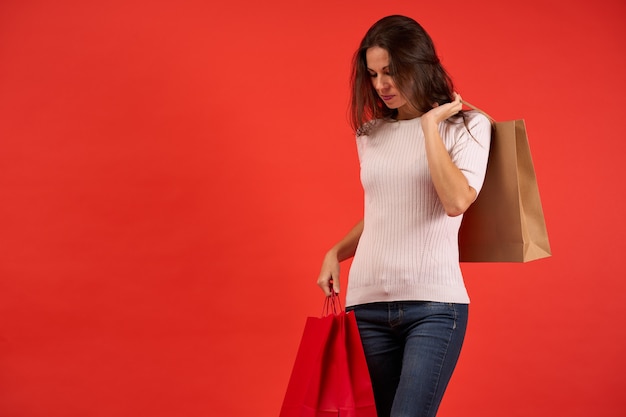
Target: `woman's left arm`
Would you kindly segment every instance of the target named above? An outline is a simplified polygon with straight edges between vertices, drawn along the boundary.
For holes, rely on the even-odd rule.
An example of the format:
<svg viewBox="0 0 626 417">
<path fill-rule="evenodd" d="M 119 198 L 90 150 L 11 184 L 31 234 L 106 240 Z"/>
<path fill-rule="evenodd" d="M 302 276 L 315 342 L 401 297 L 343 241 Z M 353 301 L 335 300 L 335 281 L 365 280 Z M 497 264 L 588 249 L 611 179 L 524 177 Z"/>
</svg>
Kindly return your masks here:
<svg viewBox="0 0 626 417">
<path fill-rule="evenodd" d="M 444 144 L 438 129 L 440 123 L 459 112 L 462 108 L 461 96 L 455 93 L 455 100 L 450 103 L 438 105 L 423 115 L 421 124 L 424 133 L 427 158 L 429 169 L 435 189 L 447 215 L 453 217 L 463 214 L 473 202 L 477 195 L 476 190 L 470 186 L 465 176 L 452 160 Z"/>
</svg>

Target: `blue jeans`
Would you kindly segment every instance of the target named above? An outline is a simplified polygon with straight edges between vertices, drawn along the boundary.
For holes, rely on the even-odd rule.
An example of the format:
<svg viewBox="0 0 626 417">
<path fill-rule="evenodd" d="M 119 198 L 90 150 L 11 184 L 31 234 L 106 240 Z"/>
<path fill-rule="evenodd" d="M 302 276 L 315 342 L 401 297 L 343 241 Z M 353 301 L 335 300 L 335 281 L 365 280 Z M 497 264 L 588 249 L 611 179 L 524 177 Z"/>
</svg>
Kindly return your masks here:
<svg viewBox="0 0 626 417">
<path fill-rule="evenodd" d="M 460 304 L 433 302 L 409 301 L 405 302 L 376 303 L 360 305 L 347 308 L 355 313 L 372 382 L 378 415 L 378 417 L 434 417 L 457 362 L 465 334 L 468 316 L 468 305 Z"/>
</svg>

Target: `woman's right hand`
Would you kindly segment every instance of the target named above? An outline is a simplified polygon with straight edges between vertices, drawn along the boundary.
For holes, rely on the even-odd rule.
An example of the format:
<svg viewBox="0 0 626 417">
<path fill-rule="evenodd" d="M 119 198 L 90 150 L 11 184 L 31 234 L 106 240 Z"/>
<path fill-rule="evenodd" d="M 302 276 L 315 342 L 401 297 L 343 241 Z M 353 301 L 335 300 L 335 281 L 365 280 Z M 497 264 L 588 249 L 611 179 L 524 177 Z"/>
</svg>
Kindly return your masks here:
<svg viewBox="0 0 626 417">
<path fill-rule="evenodd" d="M 336 252 L 331 250 L 325 255 L 317 282 L 327 297 L 331 295 L 333 290 L 335 294 L 338 294 L 340 289 L 339 279 L 340 265 Z"/>
<path fill-rule="evenodd" d="M 361 220 L 344 236 L 344 238 L 339 242 L 325 255 L 317 283 L 328 297 L 332 294 L 332 290 L 337 295 L 340 290 L 339 275 L 341 262 L 355 255 L 355 252 L 361 235 L 363 231 L 364 222 Z"/>
</svg>

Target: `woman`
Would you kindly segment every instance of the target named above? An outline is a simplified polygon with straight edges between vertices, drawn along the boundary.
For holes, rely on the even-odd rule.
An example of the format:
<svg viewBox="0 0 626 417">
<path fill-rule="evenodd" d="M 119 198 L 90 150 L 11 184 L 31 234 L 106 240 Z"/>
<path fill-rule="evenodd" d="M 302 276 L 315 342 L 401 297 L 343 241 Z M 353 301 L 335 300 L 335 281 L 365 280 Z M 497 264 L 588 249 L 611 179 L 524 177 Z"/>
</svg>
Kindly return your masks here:
<svg viewBox="0 0 626 417">
<path fill-rule="evenodd" d="M 439 61 L 430 37 L 416 21 L 402 16 L 389 16 L 380 20 L 369 29 L 355 55 L 353 64 L 351 116 L 356 138 L 365 198 L 363 219 L 325 255 L 318 281 L 326 296 L 339 291 L 339 263 L 354 256 L 349 275 L 346 308 L 355 313 L 370 373 L 379 417 L 435 416 L 460 352 L 466 329 L 469 300 L 458 261 L 458 231 L 463 214 L 476 198 L 484 179 L 492 129 L 487 118 L 476 112 L 462 112 L 461 97 L 454 92 L 452 82 Z"/>
</svg>

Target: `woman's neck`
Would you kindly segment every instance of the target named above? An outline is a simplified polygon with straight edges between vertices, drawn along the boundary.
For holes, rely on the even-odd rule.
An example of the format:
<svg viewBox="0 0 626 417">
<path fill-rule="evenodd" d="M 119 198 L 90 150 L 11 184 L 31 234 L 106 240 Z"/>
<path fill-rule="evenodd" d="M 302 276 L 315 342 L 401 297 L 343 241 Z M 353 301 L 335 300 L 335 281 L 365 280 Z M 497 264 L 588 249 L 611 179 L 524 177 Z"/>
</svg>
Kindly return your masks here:
<svg viewBox="0 0 626 417">
<path fill-rule="evenodd" d="M 395 117 L 396 120 L 408 120 L 416 118 L 422 116 L 422 112 L 416 109 L 408 103 L 397 109 L 397 113 Z"/>
</svg>

